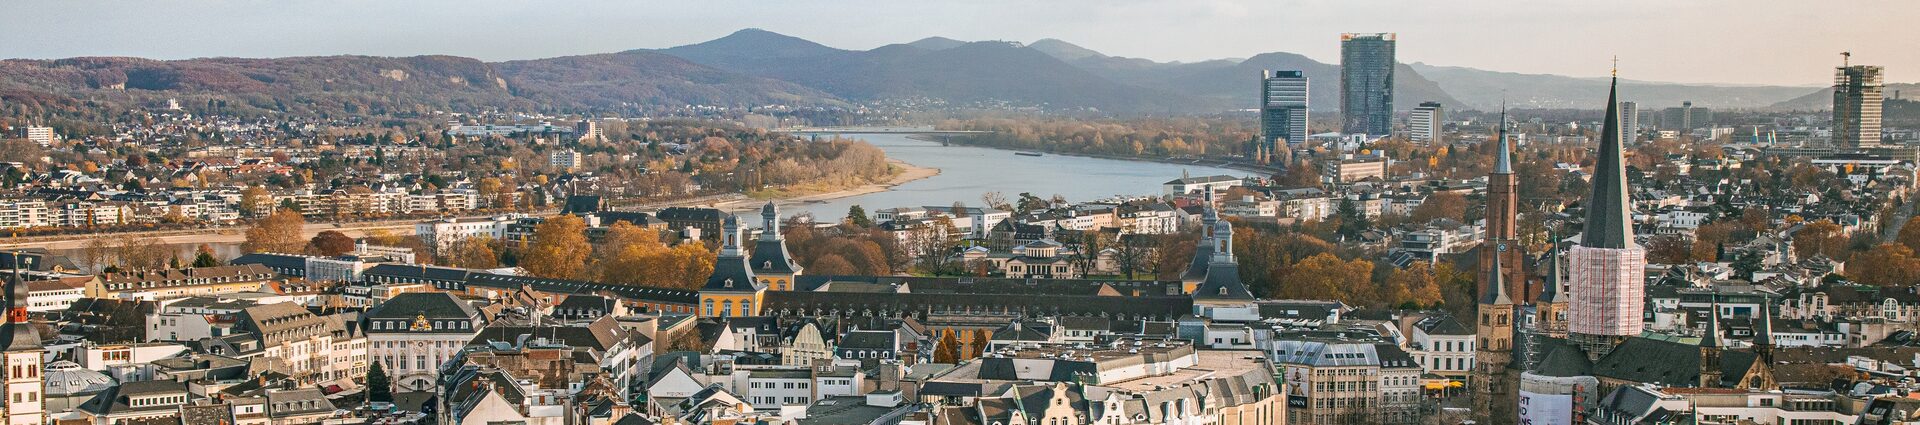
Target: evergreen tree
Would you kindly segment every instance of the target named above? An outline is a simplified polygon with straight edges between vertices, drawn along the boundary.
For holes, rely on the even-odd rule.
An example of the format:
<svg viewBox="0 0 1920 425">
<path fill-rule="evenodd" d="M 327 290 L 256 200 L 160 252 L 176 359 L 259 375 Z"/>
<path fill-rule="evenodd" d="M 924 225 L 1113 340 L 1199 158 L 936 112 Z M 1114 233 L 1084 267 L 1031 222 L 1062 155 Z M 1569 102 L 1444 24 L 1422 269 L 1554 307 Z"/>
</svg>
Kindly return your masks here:
<svg viewBox="0 0 1920 425">
<path fill-rule="evenodd" d="M 1763 255 L 1756 252 L 1749 251 L 1745 251 L 1735 255 L 1735 258 L 1731 265 L 1734 272 L 1734 276 L 1741 279 L 1751 279 L 1754 272 L 1758 271 L 1763 268 Z"/>
<path fill-rule="evenodd" d="M 1349 239 L 1357 238 L 1362 233 L 1370 229 L 1371 225 L 1365 215 L 1359 211 L 1354 202 L 1350 199 L 1343 198 L 1337 209 L 1336 215 L 1340 220 L 1337 231 L 1339 235 Z"/>
<path fill-rule="evenodd" d="M 192 267 L 211 267 L 220 266 L 219 261 L 207 252 L 199 252 L 192 263 Z"/>
<path fill-rule="evenodd" d="M 859 205 L 852 205 L 849 209 L 846 219 L 851 224 L 857 227 L 871 227 L 873 224 L 871 220 L 867 215 L 863 207 Z"/>
<path fill-rule="evenodd" d="M 369 369 L 366 377 L 367 393 L 367 400 L 370 402 L 392 402 L 391 385 L 389 378 L 384 371 L 380 362 L 372 362 Z"/>
</svg>

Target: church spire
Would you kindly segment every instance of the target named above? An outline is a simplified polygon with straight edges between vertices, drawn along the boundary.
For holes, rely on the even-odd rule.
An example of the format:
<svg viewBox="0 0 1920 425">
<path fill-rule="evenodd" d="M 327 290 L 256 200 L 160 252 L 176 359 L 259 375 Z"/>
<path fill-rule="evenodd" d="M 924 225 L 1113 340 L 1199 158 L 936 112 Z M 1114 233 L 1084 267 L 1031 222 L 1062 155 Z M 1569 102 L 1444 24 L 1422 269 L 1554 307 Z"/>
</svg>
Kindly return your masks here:
<svg viewBox="0 0 1920 425">
<path fill-rule="evenodd" d="M 1560 297 L 1561 275 L 1558 242 L 1557 237 L 1549 250 L 1549 255 L 1547 259 L 1545 277 L 1538 300 L 1540 302 L 1556 302 Z"/>
<path fill-rule="evenodd" d="M 1498 143 L 1498 147 L 1496 161 L 1492 173 L 1497 174 L 1512 174 L 1511 155 L 1511 149 L 1507 130 L 1508 123 L 1506 106 L 1503 98 L 1501 113 L 1497 131 Z"/>
<path fill-rule="evenodd" d="M 24 276 L 20 266 L 22 258 L 17 250 L 11 253 L 13 266 L 10 277 L 6 283 L 6 296 L 5 300 L 6 322 L 0 325 L 0 349 L 8 352 L 41 350 L 42 345 L 37 332 L 29 322 L 27 311 L 29 291 L 23 280 Z"/>
<path fill-rule="evenodd" d="M 1719 330 L 1718 319 L 1718 304 L 1712 304 L 1708 313 L 1708 321 L 1705 327 L 1700 344 L 1703 347 L 1713 348 L 1717 349 L 1726 347 Z"/>
<path fill-rule="evenodd" d="M 1754 350 L 1763 364 L 1772 364 L 1774 358 L 1773 354 L 1774 344 L 1771 322 L 1772 317 L 1771 310 L 1771 300 L 1764 300 L 1761 304 L 1759 313 L 1753 319 L 1755 323 L 1755 331 L 1753 340 Z"/>
<path fill-rule="evenodd" d="M 1617 76 L 1610 82 L 1610 90 L 1602 129 L 1600 133 L 1601 140 L 1592 181 L 1592 190 L 1586 205 L 1586 217 L 1581 245 L 1590 248 L 1603 248 L 1622 249 L 1633 246 L 1633 235 L 1631 226 L 1623 148 L 1620 140 L 1617 92 Z"/>
<path fill-rule="evenodd" d="M 1496 249 L 1495 255 L 1487 256 L 1492 263 L 1486 276 L 1487 282 L 1485 291 L 1480 298 L 1480 305 L 1510 305 L 1515 304 L 1507 291 L 1504 277 L 1505 271 L 1500 263 L 1500 259 L 1507 248 L 1504 243 Z"/>
<path fill-rule="evenodd" d="M 1207 204 L 1205 211 L 1205 224 L 1211 227 L 1211 242 L 1214 246 L 1210 263 L 1235 263 L 1232 250 L 1233 237 L 1231 223 L 1219 219 L 1215 202 L 1214 188 L 1207 188 L 1205 197 Z"/>
</svg>

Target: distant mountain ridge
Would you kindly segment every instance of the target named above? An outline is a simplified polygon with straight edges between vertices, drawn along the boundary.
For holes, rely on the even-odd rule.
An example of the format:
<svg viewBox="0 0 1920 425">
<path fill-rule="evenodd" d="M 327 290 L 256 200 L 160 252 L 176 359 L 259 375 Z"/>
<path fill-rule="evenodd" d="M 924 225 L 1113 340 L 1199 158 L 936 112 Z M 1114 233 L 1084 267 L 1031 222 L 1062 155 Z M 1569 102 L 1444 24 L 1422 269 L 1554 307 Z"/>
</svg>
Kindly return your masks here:
<svg viewBox="0 0 1920 425">
<path fill-rule="evenodd" d="M 637 104 L 665 107 L 689 105 L 844 104 L 830 94 L 788 82 L 742 75 L 699 65 L 677 57 L 643 51 L 493 63 L 453 56 L 382 57 L 360 56 L 297 57 L 266 59 L 218 58 L 161 61 L 135 58 L 93 57 L 52 60 L 0 60 L 0 103 L 30 101 L 37 107 L 61 105 L 61 97 L 146 105 L 169 98 L 219 97 L 238 111 L 250 110 L 308 114 L 406 112 L 484 108 L 526 111 L 559 109 L 578 110 L 628 109 Z"/>
<path fill-rule="evenodd" d="M 1436 81 L 1446 92 L 1459 94 L 1464 102 L 1483 109 L 1496 108 L 1504 99 L 1511 107 L 1559 109 L 1599 109 L 1604 107 L 1605 99 L 1596 99 L 1592 94 L 1606 91 L 1608 78 L 1583 78 L 1544 74 L 1525 74 L 1413 63 L 1410 67 Z M 1620 100 L 1637 102 L 1643 108 L 1660 108 L 1678 106 L 1689 100 L 1697 106 L 1713 108 L 1768 108 L 1780 102 L 1804 95 L 1818 87 L 1761 86 L 1733 86 L 1652 82 L 1622 79 L 1620 83 Z"/>
<path fill-rule="evenodd" d="M 1174 114 L 1218 108 L 1207 101 L 1178 93 L 1119 83 L 1059 60 L 1029 46 L 997 41 L 964 42 L 939 37 L 859 51 L 835 49 L 776 33 L 749 28 L 711 41 L 659 50 L 704 65 L 735 72 L 797 83 L 855 101 L 894 99 L 932 99 L 955 103 L 1007 102 L 1015 106 L 1041 106 L 1126 113 Z"/>
<path fill-rule="evenodd" d="M 963 41 L 938 36 L 865 50 L 841 49 L 765 30 L 745 29 L 714 40 L 676 47 L 492 63 L 455 56 L 374 57 L 350 56 L 160 60 L 109 57 L 48 60 L 0 60 L 0 103 L 78 104 L 71 99 L 152 101 L 172 97 L 231 97 L 238 104 L 263 110 L 341 112 L 497 109 L 556 111 L 690 106 L 831 105 L 884 101 L 927 106 L 1039 107 L 1051 110 L 1127 115 L 1209 114 L 1256 107 L 1261 70 L 1301 70 L 1311 79 L 1310 107 L 1323 111 L 1338 110 L 1339 67 L 1293 53 L 1269 52 L 1248 57 L 1185 63 L 1113 56 L 1057 39 L 1041 39 L 1028 44 L 1002 41 Z M 1490 110 L 1504 101 L 1515 107 L 1598 109 L 1605 79 L 1511 73 L 1413 63 L 1396 68 L 1395 109 L 1408 110 L 1425 101 L 1437 101 L 1454 108 Z M 1623 81 L 1622 97 L 1650 110 L 1692 101 L 1700 107 L 1823 110 L 1829 91 L 1818 87 L 1730 86 Z M 1890 84 L 1887 92 L 1915 89 L 1920 85 Z"/>
</svg>

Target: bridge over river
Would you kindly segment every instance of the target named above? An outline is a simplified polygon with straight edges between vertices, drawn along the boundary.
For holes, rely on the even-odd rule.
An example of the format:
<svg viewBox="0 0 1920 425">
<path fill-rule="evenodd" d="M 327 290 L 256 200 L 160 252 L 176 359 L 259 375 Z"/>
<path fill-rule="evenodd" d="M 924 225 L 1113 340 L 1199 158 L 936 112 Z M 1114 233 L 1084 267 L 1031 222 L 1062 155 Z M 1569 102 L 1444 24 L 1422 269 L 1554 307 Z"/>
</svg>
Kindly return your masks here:
<svg viewBox="0 0 1920 425">
<path fill-rule="evenodd" d="M 992 131 L 962 130 L 938 130 L 929 126 L 919 127 L 813 127 L 809 128 L 803 127 L 780 129 L 778 131 L 795 134 L 891 134 L 914 135 L 955 135 L 992 133 Z"/>
</svg>

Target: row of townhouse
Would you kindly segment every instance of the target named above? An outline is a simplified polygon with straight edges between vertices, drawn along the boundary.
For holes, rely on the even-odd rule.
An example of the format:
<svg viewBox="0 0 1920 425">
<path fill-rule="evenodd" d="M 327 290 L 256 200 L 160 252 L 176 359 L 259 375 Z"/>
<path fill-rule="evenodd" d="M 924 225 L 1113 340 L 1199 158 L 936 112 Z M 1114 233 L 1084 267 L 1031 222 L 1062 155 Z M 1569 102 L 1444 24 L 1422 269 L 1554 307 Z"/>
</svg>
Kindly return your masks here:
<svg viewBox="0 0 1920 425">
<path fill-rule="evenodd" d="M 477 192 L 469 190 L 453 190 L 427 194 L 411 194 L 403 191 L 339 190 L 320 191 L 320 192 L 306 191 L 274 196 L 274 205 L 290 207 L 306 216 L 319 217 L 342 215 L 382 215 L 430 212 L 455 212 L 473 210 L 487 205 Z"/>
</svg>

